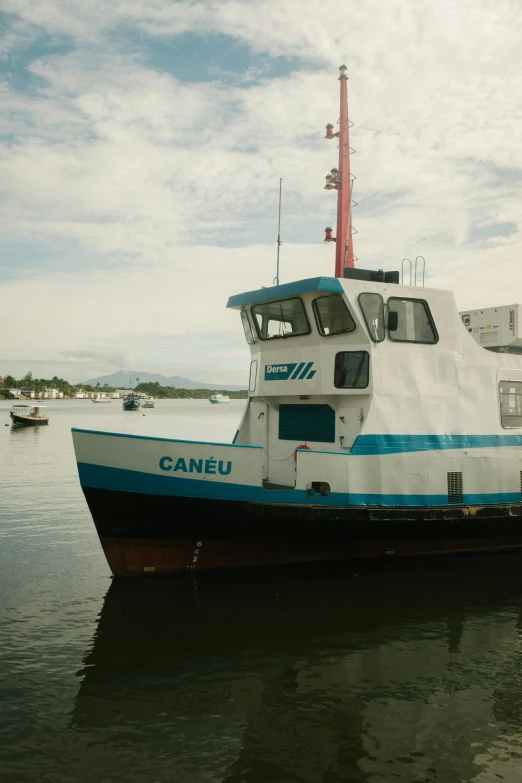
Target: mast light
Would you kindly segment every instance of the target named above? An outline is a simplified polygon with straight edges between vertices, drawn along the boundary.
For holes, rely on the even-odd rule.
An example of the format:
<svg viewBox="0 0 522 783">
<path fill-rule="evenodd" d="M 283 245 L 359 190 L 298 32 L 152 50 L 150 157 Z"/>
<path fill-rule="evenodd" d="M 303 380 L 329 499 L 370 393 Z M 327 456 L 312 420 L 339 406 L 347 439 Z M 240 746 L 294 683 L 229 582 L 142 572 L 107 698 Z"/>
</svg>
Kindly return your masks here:
<svg viewBox="0 0 522 783">
<path fill-rule="evenodd" d="M 346 79 L 348 78 L 347 73 L 347 67 L 346 65 L 342 65 L 339 67 L 340 75 L 339 79 Z"/>
<path fill-rule="evenodd" d="M 324 242 L 329 242 L 336 241 L 334 237 L 333 236 L 333 230 L 331 227 L 327 227 L 326 229 L 325 227 L 325 237 Z"/>
<path fill-rule="evenodd" d="M 325 138 L 328 139 L 334 139 L 335 137 L 334 131 L 334 127 L 332 124 L 328 123 L 326 126 L 326 133 Z"/>
</svg>

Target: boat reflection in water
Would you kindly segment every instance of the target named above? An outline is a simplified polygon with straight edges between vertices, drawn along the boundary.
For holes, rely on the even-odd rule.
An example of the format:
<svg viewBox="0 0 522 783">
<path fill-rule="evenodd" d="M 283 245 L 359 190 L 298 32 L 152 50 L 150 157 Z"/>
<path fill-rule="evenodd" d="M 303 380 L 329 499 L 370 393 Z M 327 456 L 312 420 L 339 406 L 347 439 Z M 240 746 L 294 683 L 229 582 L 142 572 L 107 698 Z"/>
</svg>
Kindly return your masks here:
<svg viewBox="0 0 522 783">
<path fill-rule="evenodd" d="M 91 651 L 87 655 L 72 719 L 74 729 L 90 733 L 98 753 L 105 748 L 109 767 L 119 764 L 111 749 L 125 747 L 126 763 L 138 780 L 225 781 L 229 783 L 336 783 L 340 781 L 489 781 L 499 776 L 515 781 L 520 771 L 522 696 L 520 669 L 520 555 L 509 554 L 459 562 L 411 563 L 385 569 L 368 566 L 355 570 L 304 567 L 262 572 L 227 572 L 147 581 L 115 580 L 108 591 Z"/>
</svg>

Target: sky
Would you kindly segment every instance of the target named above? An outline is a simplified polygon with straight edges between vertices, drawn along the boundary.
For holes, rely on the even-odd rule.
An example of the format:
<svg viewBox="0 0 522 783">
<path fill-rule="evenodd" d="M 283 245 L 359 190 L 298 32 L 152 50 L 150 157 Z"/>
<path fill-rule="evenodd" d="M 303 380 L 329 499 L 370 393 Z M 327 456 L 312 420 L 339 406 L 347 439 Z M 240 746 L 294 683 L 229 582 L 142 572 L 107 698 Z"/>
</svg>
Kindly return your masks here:
<svg viewBox="0 0 522 783">
<path fill-rule="evenodd" d="M 325 175 L 337 162 L 336 144 L 324 140 L 325 124 L 338 122 L 338 66 L 348 66 L 354 199 L 355 251 L 362 268 L 398 269 L 403 258 L 426 257 L 428 286 L 454 290 L 460 310 L 522 301 L 522 91 L 522 5 L 516 0 L 346 0 L 24 0 L 0 0 L 0 374 L 58 376 L 77 381 L 123 369 L 176 374 L 211 383 L 247 383 L 249 357 L 237 311 L 226 310 L 227 296 L 271 284 L 275 274 L 279 177 L 283 178 L 281 282 L 334 273 L 334 247 L 323 243 L 325 225 L 335 225 L 336 194 L 323 189 Z"/>
</svg>

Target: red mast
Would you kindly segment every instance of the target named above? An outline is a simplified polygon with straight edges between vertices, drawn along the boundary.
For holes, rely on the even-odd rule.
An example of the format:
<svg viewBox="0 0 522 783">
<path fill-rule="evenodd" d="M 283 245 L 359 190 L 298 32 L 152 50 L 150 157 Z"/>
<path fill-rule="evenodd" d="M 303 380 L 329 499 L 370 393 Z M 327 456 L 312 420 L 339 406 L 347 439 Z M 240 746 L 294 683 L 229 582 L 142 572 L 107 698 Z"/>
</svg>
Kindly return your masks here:
<svg viewBox="0 0 522 783">
<path fill-rule="evenodd" d="M 342 65 L 339 69 L 340 93 L 340 109 L 339 132 L 333 134 L 333 127 L 330 123 L 326 127 L 326 139 L 339 138 L 339 158 L 338 169 L 333 168 L 326 178 L 326 189 L 336 189 L 338 193 L 337 218 L 337 235 L 333 237 L 331 228 L 327 228 L 325 241 L 336 241 L 335 277 L 342 277 L 344 267 L 354 267 L 355 258 L 353 250 L 352 203 L 352 179 L 350 169 L 350 155 L 353 150 L 349 147 L 349 132 L 350 122 L 348 116 L 347 83 L 346 66 Z"/>
</svg>

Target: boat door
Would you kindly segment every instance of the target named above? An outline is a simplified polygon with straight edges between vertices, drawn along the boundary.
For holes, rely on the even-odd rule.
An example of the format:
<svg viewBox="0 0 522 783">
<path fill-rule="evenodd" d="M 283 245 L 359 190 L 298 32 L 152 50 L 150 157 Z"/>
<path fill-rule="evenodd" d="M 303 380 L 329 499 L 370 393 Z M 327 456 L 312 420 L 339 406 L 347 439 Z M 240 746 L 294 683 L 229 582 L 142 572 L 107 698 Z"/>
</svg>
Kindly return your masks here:
<svg viewBox="0 0 522 783">
<path fill-rule="evenodd" d="M 250 399 L 250 443 L 253 445 L 258 445 L 262 446 L 264 451 L 263 466 L 263 480 L 268 479 L 268 407 L 267 403 L 262 400 L 256 399 Z"/>
<path fill-rule="evenodd" d="M 337 430 L 339 441 L 341 448 L 351 449 L 355 439 L 361 430 L 363 418 L 363 410 L 361 406 L 354 406 L 352 407 L 343 407 L 338 410 L 337 417 Z"/>
</svg>

